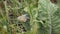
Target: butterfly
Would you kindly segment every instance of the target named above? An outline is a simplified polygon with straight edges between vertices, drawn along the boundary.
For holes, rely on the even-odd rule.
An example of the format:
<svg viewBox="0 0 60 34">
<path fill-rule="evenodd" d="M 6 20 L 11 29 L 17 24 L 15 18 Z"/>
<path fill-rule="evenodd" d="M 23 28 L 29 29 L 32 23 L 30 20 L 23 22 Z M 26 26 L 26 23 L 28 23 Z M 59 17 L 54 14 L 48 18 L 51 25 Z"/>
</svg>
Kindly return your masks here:
<svg viewBox="0 0 60 34">
<path fill-rule="evenodd" d="M 23 14 L 25 15 L 18 16 L 17 19 L 22 22 L 25 22 L 30 18 L 26 15 L 28 14 Z"/>
</svg>

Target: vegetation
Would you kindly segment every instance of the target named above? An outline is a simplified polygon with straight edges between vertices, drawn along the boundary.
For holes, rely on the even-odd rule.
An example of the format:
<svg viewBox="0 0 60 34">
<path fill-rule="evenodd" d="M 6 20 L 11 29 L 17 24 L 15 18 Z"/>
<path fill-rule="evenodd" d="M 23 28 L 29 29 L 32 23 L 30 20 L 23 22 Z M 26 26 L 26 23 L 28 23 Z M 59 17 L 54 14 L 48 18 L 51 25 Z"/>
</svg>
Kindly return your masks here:
<svg viewBox="0 0 60 34">
<path fill-rule="evenodd" d="M 60 34 L 60 0 L 55 1 L 57 0 L 0 0 L 0 34 Z"/>
</svg>

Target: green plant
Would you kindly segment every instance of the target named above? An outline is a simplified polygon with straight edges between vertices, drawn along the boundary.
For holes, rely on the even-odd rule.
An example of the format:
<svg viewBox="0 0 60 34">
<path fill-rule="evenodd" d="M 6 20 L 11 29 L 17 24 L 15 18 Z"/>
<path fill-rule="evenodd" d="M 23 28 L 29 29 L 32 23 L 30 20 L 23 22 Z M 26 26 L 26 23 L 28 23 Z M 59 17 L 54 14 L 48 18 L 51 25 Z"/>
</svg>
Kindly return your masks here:
<svg viewBox="0 0 60 34">
<path fill-rule="evenodd" d="M 3 34 L 9 34 L 7 33 L 12 34 L 60 34 L 60 21 L 59 16 L 60 18 L 59 14 L 60 16 L 60 11 L 59 13 L 60 9 L 59 5 L 60 7 L 59 0 L 57 4 L 50 3 L 52 2 L 49 0 L 8 0 L 10 1 L 7 0 L 3 1 L 5 0 L 1 0 L 0 5 L 2 5 L 3 3 L 3 7 L 0 7 L 0 25 L 1 23 L 0 28 L 0 33 Z M 29 18 L 30 16 L 29 20 L 25 21 L 27 22 L 22 22 L 17 20 L 17 17 L 21 16 L 23 13 L 23 15 L 26 14 L 28 15 Z M 22 30 L 20 25 L 20 24 L 24 25 L 22 27 L 24 27 L 26 30 L 26 32 Z M 2 4 L 1 3 L 2 1 Z"/>
</svg>

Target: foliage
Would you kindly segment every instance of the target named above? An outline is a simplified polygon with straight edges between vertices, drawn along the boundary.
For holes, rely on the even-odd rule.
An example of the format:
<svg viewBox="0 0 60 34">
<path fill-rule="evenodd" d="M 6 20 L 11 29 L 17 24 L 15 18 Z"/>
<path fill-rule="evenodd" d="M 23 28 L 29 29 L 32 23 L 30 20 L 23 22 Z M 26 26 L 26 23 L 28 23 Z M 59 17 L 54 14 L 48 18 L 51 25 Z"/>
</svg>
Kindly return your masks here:
<svg viewBox="0 0 60 34">
<path fill-rule="evenodd" d="M 60 34 L 60 21 L 59 16 L 60 18 L 59 14 L 60 16 L 60 11 L 59 13 L 60 9 L 59 4 L 60 6 L 59 2 L 59 0 L 57 4 L 50 3 L 52 2 L 49 0 L 0 0 L 0 34 L 9 34 L 7 33 L 12 34 Z M 17 19 L 19 16 L 24 15 L 25 15 L 26 13 L 28 18 L 29 16 L 29 18 L 26 22 L 22 22 Z M 22 30 L 21 27 L 24 27 Z M 24 30 L 25 28 L 26 30 L 27 31 Z M 21 26 L 21 24 L 22 24 L 22 25 Z M 25 16 L 24 16 L 24 17 L 25 17 Z"/>
</svg>

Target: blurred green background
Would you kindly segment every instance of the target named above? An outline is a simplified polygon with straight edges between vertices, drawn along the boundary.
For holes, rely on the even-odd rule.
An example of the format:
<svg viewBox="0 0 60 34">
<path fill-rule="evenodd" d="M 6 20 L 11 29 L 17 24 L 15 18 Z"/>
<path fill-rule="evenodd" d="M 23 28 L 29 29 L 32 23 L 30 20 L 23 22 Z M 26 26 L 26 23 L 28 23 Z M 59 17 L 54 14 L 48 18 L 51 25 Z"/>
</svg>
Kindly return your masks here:
<svg viewBox="0 0 60 34">
<path fill-rule="evenodd" d="M 0 34 L 60 34 L 60 0 L 0 0 Z M 18 20 L 18 19 L 20 19 Z M 27 14 L 27 15 L 26 15 Z M 18 18 L 19 17 L 19 18 Z M 27 17 L 28 17 L 28 18 Z M 26 20 L 25 20 L 26 19 Z"/>
</svg>

